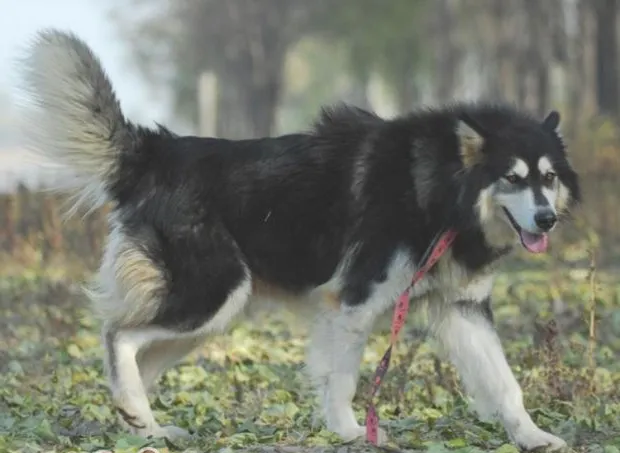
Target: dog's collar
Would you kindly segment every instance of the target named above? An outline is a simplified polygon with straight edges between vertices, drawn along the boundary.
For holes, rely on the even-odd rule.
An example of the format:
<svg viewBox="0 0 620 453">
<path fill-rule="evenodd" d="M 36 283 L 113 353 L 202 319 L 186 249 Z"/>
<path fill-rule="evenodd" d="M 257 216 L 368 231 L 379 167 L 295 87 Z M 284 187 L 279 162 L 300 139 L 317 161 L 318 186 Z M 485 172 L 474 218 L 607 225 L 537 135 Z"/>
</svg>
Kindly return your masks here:
<svg viewBox="0 0 620 453">
<path fill-rule="evenodd" d="M 404 324 L 409 310 L 410 290 L 416 283 L 422 279 L 451 246 L 457 235 L 456 231 L 452 230 L 447 230 L 436 237 L 424 254 L 417 267 L 414 275 L 410 284 L 403 292 L 400 296 L 395 306 L 391 328 L 391 333 L 390 346 L 388 347 L 375 371 L 371 389 L 366 419 L 366 437 L 369 442 L 375 445 L 378 445 L 378 430 L 379 420 L 376 410 L 372 401 L 379 388 L 383 378 L 389 367 L 392 350 L 398 335 Z"/>
</svg>

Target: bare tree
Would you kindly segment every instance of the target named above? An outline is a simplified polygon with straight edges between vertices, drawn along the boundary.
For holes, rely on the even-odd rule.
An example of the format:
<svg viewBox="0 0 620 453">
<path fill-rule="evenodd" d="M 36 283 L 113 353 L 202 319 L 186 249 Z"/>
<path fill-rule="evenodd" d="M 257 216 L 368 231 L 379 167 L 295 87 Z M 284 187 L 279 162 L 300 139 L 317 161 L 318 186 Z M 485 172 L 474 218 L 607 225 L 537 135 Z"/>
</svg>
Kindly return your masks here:
<svg viewBox="0 0 620 453">
<path fill-rule="evenodd" d="M 617 117 L 620 112 L 618 85 L 618 45 L 617 24 L 618 4 L 618 0 L 593 0 L 592 6 L 594 7 L 597 28 L 596 35 L 596 57 L 597 79 L 597 102 L 600 113 Z"/>
<path fill-rule="evenodd" d="M 550 21 L 550 7 L 554 1 L 541 2 L 537 0 L 523 0 L 523 7 L 525 8 L 527 20 L 527 27 L 524 31 L 528 32 L 529 40 L 527 51 L 527 61 L 532 70 L 532 90 L 534 94 L 532 104 L 530 108 L 538 113 L 542 118 L 548 110 L 549 96 L 549 74 L 550 66 L 553 62 L 553 58 L 551 50 L 550 33 L 553 27 Z"/>
<path fill-rule="evenodd" d="M 232 138 L 265 136 L 272 133 L 277 107 L 282 89 L 282 73 L 286 54 L 290 45 L 303 34 L 311 8 L 302 0 L 186 0 L 182 1 L 160 0 L 152 15 L 137 24 L 125 24 L 125 31 L 135 48 L 134 53 L 141 57 L 141 69 L 146 73 L 160 72 L 167 62 L 172 68 L 167 82 L 172 85 L 179 111 L 183 112 L 196 123 L 197 110 L 196 105 L 198 78 L 203 71 L 214 71 L 218 80 L 217 122 L 216 131 L 218 136 Z M 137 5 L 145 4 L 143 0 L 134 0 Z"/>
<path fill-rule="evenodd" d="M 434 4 L 435 8 L 435 26 L 434 35 L 436 36 L 434 48 L 436 57 L 436 72 L 437 76 L 435 88 L 435 96 L 438 101 L 447 101 L 453 98 L 459 73 L 461 52 L 456 38 L 457 28 L 457 12 L 454 3 L 450 0 L 435 0 Z"/>
</svg>

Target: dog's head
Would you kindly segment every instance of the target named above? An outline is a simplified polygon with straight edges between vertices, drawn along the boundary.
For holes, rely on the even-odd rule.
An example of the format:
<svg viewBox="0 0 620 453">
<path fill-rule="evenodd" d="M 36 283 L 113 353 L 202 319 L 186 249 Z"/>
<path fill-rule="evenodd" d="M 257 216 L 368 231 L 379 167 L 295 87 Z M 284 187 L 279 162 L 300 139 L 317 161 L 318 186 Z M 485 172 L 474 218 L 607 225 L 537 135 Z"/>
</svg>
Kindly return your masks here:
<svg viewBox="0 0 620 453">
<path fill-rule="evenodd" d="M 487 231 L 502 231 L 501 237 L 504 241 L 507 237 L 518 238 L 525 249 L 533 253 L 546 252 L 548 245 L 548 235 L 576 202 L 580 199 L 578 177 L 568 161 L 564 144 L 558 131 L 561 116 L 554 110 L 541 121 L 513 112 L 485 112 L 481 115 L 462 113 L 456 123 L 456 132 L 460 145 L 460 151 L 466 177 L 466 185 L 480 225 Z"/>
</svg>

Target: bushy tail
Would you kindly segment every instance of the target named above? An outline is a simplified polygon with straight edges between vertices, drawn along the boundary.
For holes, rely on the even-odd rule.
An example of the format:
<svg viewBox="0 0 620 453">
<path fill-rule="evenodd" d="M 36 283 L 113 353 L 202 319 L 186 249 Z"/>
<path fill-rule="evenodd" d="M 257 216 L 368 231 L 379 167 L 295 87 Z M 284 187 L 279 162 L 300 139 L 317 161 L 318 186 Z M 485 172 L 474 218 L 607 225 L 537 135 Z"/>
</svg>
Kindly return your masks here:
<svg viewBox="0 0 620 453">
<path fill-rule="evenodd" d="M 138 129 L 125 119 L 110 82 L 99 60 L 82 40 L 70 33 L 49 29 L 38 33 L 23 62 L 25 89 L 32 103 L 25 112 L 24 133 L 28 141 L 29 149 L 39 157 L 60 167 L 62 177 L 56 189 L 72 194 L 69 216 L 81 206 L 91 210 L 100 206 L 110 199 L 108 187 L 114 183 L 118 171 L 120 154 L 131 150 L 136 144 Z"/>
</svg>

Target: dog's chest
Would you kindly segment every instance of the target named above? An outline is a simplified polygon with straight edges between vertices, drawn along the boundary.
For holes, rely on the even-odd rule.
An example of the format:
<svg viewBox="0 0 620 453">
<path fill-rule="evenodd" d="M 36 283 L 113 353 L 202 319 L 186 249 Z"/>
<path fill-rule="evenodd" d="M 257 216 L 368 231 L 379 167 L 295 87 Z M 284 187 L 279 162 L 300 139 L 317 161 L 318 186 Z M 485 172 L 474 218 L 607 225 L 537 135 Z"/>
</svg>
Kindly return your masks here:
<svg viewBox="0 0 620 453">
<path fill-rule="evenodd" d="M 446 301 L 453 301 L 476 298 L 485 297 L 490 290 L 492 282 L 492 274 L 491 269 L 482 269 L 476 272 L 473 272 L 455 260 L 449 251 L 445 256 L 440 259 L 435 266 L 434 272 L 429 273 L 420 283 L 426 290 L 436 296 Z"/>
<path fill-rule="evenodd" d="M 428 272 L 418 281 L 411 286 L 409 292 L 411 299 L 423 299 L 428 297 L 439 298 L 447 302 L 451 302 L 465 299 L 480 298 L 481 294 L 489 291 L 492 275 L 489 269 L 483 269 L 477 272 L 473 272 L 464 265 L 459 263 L 453 258 L 452 253 L 448 252 L 436 263 L 434 268 Z M 396 297 L 408 287 L 417 269 L 407 257 L 399 256 L 394 261 L 387 273 L 387 279 L 375 287 L 380 296 L 389 299 Z"/>
</svg>

